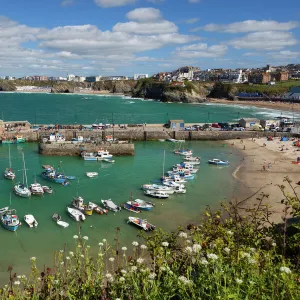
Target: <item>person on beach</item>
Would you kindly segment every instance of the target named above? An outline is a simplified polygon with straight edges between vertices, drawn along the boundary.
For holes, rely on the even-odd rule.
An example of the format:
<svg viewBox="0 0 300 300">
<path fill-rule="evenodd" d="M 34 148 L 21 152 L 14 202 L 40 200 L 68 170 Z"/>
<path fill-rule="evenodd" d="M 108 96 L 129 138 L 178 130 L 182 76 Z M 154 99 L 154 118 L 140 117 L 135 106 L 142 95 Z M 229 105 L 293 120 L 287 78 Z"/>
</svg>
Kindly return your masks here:
<svg viewBox="0 0 300 300">
<path fill-rule="evenodd" d="M 263 170 L 266 171 L 266 165 L 264 163 L 263 168 Z"/>
</svg>

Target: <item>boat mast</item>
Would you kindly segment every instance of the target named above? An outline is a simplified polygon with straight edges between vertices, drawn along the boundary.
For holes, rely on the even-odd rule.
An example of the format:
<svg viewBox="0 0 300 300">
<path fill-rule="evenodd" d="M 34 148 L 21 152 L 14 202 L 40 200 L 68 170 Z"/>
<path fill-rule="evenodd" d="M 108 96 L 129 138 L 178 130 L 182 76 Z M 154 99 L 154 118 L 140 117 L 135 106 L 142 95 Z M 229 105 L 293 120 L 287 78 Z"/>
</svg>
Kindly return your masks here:
<svg viewBox="0 0 300 300">
<path fill-rule="evenodd" d="M 164 149 L 163 162 L 163 169 L 162 172 L 163 170 L 162 176 L 164 179 L 165 171 L 165 151 Z"/>
<path fill-rule="evenodd" d="M 27 176 L 25 162 L 24 156 L 24 152 L 22 152 L 23 164 L 24 170 L 25 182 L 25 186 L 28 187 Z"/>
<path fill-rule="evenodd" d="M 8 144 L 9 150 L 9 167 L 11 170 L 11 161 L 10 148 L 10 144 Z"/>
</svg>

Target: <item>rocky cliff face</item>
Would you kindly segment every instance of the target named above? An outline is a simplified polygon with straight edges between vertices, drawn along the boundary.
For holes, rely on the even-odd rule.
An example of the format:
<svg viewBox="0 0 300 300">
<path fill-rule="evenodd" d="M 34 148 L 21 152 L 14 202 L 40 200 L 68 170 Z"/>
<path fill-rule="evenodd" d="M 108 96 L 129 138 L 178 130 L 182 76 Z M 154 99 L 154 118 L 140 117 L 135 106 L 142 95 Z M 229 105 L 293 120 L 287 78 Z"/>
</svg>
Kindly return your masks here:
<svg viewBox="0 0 300 300">
<path fill-rule="evenodd" d="M 108 91 L 112 93 L 131 93 L 137 84 L 137 82 L 132 80 L 122 80 L 118 81 L 100 81 L 93 84 L 92 85 L 93 90 L 97 91 L 101 91 L 103 90 Z"/>
<path fill-rule="evenodd" d="M 65 83 L 62 83 L 60 84 L 53 85 L 52 89 L 51 87 L 51 93 L 73 93 L 74 91 L 74 86 L 70 85 L 72 84 Z"/>
<path fill-rule="evenodd" d="M 6 80 L 0 80 L 0 91 L 14 91 L 16 90 L 16 86 L 15 86 L 14 82 Z"/>
</svg>

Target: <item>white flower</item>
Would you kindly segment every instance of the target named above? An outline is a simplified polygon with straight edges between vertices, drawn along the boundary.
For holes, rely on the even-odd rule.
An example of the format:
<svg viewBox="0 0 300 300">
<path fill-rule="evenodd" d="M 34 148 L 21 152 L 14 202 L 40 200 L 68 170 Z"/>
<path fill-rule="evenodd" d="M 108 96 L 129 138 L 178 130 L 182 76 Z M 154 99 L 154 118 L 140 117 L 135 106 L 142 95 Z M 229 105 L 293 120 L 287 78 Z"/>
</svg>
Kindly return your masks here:
<svg viewBox="0 0 300 300">
<path fill-rule="evenodd" d="M 65 251 L 63 250 L 58 251 L 61 253 L 62 253 Z"/>
<path fill-rule="evenodd" d="M 83 258 L 84 258 L 84 255 L 83 254 L 79 255 Z"/>
<path fill-rule="evenodd" d="M 81 248 L 81 245 L 79 244 L 76 246 L 79 248 Z"/>
<path fill-rule="evenodd" d="M 250 248 L 250 252 L 254 253 L 256 250 L 255 248 Z"/>
<path fill-rule="evenodd" d="M 135 272 L 136 270 L 137 272 L 137 267 L 136 266 L 132 266 L 131 269 L 131 271 Z"/>
<path fill-rule="evenodd" d="M 201 258 L 200 263 L 203 265 L 208 265 L 208 261 L 204 258 Z"/>
<path fill-rule="evenodd" d="M 90 247 L 90 245 L 86 245 L 86 248 L 89 249 Z"/>
<path fill-rule="evenodd" d="M 189 254 L 193 252 L 193 251 L 192 247 L 186 246 L 188 247 L 185 247 L 184 251 L 187 253 L 189 253 Z"/>
<path fill-rule="evenodd" d="M 243 282 L 243 280 L 237 278 L 236 281 L 238 284 L 242 284 Z"/>
<path fill-rule="evenodd" d="M 195 253 L 196 253 L 200 252 L 202 248 L 201 245 L 198 244 L 194 244 L 192 248 Z"/>
<path fill-rule="evenodd" d="M 163 266 L 162 266 L 161 265 L 160 270 L 163 272 L 167 270 L 167 268 Z"/>
<path fill-rule="evenodd" d="M 248 282 L 252 285 L 256 284 L 254 283 L 256 282 L 250 281 Z"/>
<path fill-rule="evenodd" d="M 66 260 L 70 260 L 70 257 L 68 256 L 67 255 Z"/>
<path fill-rule="evenodd" d="M 274 241 L 272 244 L 273 247 L 276 247 L 276 243 Z"/>
<path fill-rule="evenodd" d="M 184 276 L 180 276 L 179 278 L 178 276 L 178 280 L 186 285 L 189 284 L 193 283 L 191 282 L 193 281 L 189 280 Z"/>
<path fill-rule="evenodd" d="M 40 281 L 41 281 L 41 277 L 38 277 L 37 280 Z"/>
<path fill-rule="evenodd" d="M 121 298 L 117 298 L 114 300 L 121 300 Z"/>
<path fill-rule="evenodd" d="M 137 261 L 137 263 L 142 264 L 144 261 L 144 259 L 142 258 L 138 258 Z"/>
<path fill-rule="evenodd" d="M 22 278 L 21 275 L 18 275 L 17 278 L 20 279 Z"/>
<path fill-rule="evenodd" d="M 70 256 L 74 256 L 74 254 L 71 250 L 69 253 Z"/>
<path fill-rule="evenodd" d="M 36 261 L 36 257 L 31 257 L 30 260 L 32 261 Z"/>
<path fill-rule="evenodd" d="M 107 279 L 112 278 L 112 275 L 109 273 L 108 273 L 105 275 Z"/>
<path fill-rule="evenodd" d="M 251 258 L 251 255 L 250 254 L 246 252 L 242 252 L 240 256 L 242 257 L 240 258 L 249 258 L 247 259 Z"/>
<path fill-rule="evenodd" d="M 146 250 L 148 247 L 145 245 L 141 245 L 141 247 L 140 245 L 141 249 Z"/>
<path fill-rule="evenodd" d="M 248 261 L 250 264 L 256 264 L 256 260 L 252 258 L 249 258 Z"/>
<path fill-rule="evenodd" d="M 104 244 L 100 242 L 100 243 L 98 244 L 101 248 Z"/>
<path fill-rule="evenodd" d="M 190 240 L 186 240 L 186 243 L 191 243 L 191 241 Z"/>
<path fill-rule="evenodd" d="M 154 280 L 157 275 L 155 274 L 157 273 L 150 273 L 148 277 L 150 280 Z"/>
<path fill-rule="evenodd" d="M 125 278 L 124 277 L 120 277 L 119 280 L 120 282 L 124 282 L 125 280 Z"/>
<path fill-rule="evenodd" d="M 136 247 L 138 247 L 139 243 L 137 241 L 133 241 L 135 242 L 132 242 L 132 245 Z"/>
<path fill-rule="evenodd" d="M 107 240 L 105 239 L 104 239 L 102 240 L 104 244 Z"/>
<path fill-rule="evenodd" d="M 227 234 L 231 236 L 234 234 L 232 231 L 227 231 Z"/>
<path fill-rule="evenodd" d="M 110 262 L 114 262 L 115 258 L 114 257 L 110 257 L 109 260 Z"/>
<path fill-rule="evenodd" d="M 187 233 L 183 232 L 181 232 L 177 235 L 181 238 L 187 239 Z"/>
<path fill-rule="evenodd" d="M 62 265 L 64 265 L 64 262 L 59 263 Z"/>
<path fill-rule="evenodd" d="M 126 273 L 127 275 L 127 271 L 123 269 L 120 271 L 120 272 L 125 275 Z"/>
<path fill-rule="evenodd" d="M 20 285 L 20 281 L 15 281 L 14 284 L 16 285 Z"/>
<path fill-rule="evenodd" d="M 291 270 L 287 267 L 282 267 L 281 266 L 280 271 L 285 273 L 287 274 L 290 274 L 291 272 Z"/>
<path fill-rule="evenodd" d="M 26 279 L 26 275 L 22 275 L 21 277 L 22 279 Z"/>
<path fill-rule="evenodd" d="M 228 254 L 230 253 L 230 249 L 227 247 L 225 247 L 224 250 L 225 253 Z"/>
<path fill-rule="evenodd" d="M 208 253 L 207 257 L 212 260 L 217 260 L 218 258 L 219 257 L 215 254 L 211 254 L 213 253 L 209 254 Z"/>
<path fill-rule="evenodd" d="M 78 236 L 76 235 L 73 236 L 74 239 L 78 239 Z"/>
<path fill-rule="evenodd" d="M 126 251 L 127 249 L 127 247 L 122 247 L 122 249 L 121 247 L 122 251 Z"/>
<path fill-rule="evenodd" d="M 164 247 L 168 247 L 169 245 L 169 243 L 167 242 L 162 242 L 162 246 Z"/>
<path fill-rule="evenodd" d="M 88 240 L 89 239 L 88 236 L 83 236 L 84 241 L 85 240 Z"/>
<path fill-rule="evenodd" d="M 59 280 L 54 280 L 54 283 L 57 284 L 59 283 Z"/>
</svg>

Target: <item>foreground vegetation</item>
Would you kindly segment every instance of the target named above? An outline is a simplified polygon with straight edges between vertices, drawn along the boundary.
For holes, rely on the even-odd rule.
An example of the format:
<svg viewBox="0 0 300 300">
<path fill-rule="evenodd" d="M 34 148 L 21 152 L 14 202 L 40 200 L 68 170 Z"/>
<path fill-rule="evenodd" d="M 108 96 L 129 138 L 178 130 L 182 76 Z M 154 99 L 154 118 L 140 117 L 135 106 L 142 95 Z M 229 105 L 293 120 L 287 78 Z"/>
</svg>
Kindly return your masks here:
<svg viewBox="0 0 300 300">
<path fill-rule="evenodd" d="M 118 237 L 119 229 L 117 229 L 114 245 L 109 245 L 105 238 L 99 242 L 98 254 L 96 258 L 90 255 L 89 240 L 87 236 L 74 236 L 74 251 L 61 250 L 55 253 L 55 266 L 41 270 L 37 269 L 35 256 L 31 258 L 32 263 L 30 276 L 14 274 L 10 267 L 10 282 L 1 291 L 1 299 L 109 299 L 113 300 L 158 299 L 257 299 L 300 299 L 300 231 L 299 222 L 289 226 L 287 216 L 299 218 L 300 212 L 300 203 L 297 193 L 287 177 L 285 182 L 293 193 L 289 194 L 284 184 L 279 187 L 283 193 L 283 203 L 285 208 L 283 214 L 284 226 L 278 226 L 269 221 L 272 214 L 271 208 L 263 203 L 266 195 L 261 195 L 252 209 L 243 210 L 240 202 L 222 204 L 220 211 L 212 212 L 208 207 L 199 226 L 190 226 L 188 233 L 180 229 L 178 232 L 169 234 L 159 230 L 154 235 L 143 235 L 144 244 L 132 241 L 132 253 L 129 257 L 127 248 L 119 246 Z"/>
</svg>

